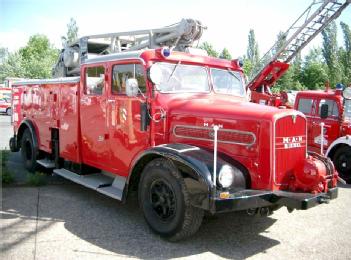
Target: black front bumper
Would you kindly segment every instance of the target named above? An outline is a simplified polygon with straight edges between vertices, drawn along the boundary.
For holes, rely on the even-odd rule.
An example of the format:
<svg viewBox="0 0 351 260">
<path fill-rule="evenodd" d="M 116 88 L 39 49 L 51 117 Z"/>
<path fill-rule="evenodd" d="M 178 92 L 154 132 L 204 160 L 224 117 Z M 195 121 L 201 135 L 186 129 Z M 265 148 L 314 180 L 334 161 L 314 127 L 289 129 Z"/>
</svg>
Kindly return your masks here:
<svg viewBox="0 0 351 260">
<path fill-rule="evenodd" d="M 284 191 L 272 191 L 250 190 L 246 190 L 240 191 L 230 194 L 229 198 L 225 199 L 221 199 L 216 196 L 216 198 L 212 200 L 212 204 L 211 211 L 214 213 L 236 211 L 249 209 L 256 208 L 274 206 L 285 206 L 291 209 L 296 209 L 305 210 L 313 207 L 323 203 L 327 203 L 331 200 L 337 198 L 338 194 L 338 188 L 332 188 L 326 193 L 321 193 L 317 194 L 305 193 L 290 192 Z"/>
</svg>

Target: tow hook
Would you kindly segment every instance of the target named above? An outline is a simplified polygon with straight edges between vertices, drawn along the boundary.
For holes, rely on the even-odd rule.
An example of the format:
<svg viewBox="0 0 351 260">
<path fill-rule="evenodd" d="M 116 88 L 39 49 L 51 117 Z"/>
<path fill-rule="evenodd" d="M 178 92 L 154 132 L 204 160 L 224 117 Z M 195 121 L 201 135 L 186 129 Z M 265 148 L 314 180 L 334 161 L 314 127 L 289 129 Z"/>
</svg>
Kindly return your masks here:
<svg viewBox="0 0 351 260">
<path fill-rule="evenodd" d="M 326 195 L 325 196 L 321 196 L 318 198 L 318 202 L 321 204 L 324 203 L 329 204 L 330 200 L 330 197 Z"/>
</svg>

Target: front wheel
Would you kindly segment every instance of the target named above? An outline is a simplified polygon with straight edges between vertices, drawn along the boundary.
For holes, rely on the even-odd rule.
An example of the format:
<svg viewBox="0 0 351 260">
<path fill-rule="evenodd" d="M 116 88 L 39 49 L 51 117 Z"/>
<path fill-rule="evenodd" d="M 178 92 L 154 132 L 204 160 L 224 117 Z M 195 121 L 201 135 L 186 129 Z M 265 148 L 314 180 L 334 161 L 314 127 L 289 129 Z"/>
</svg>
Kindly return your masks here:
<svg viewBox="0 0 351 260">
<path fill-rule="evenodd" d="M 336 151 L 334 155 L 333 160 L 334 165 L 340 176 L 343 179 L 348 183 L 351 184 L 351 147 L 349 146 L 343 146 Z"/>
<path fill-rule="evenodd" d="M 144 214 L 146 221 L 153 231 L 170 241 L 177 241 L 192 235 L 198 230 L 202 222 L 204 213 L 202 209 L 194 207 L 190 204 L 188 193 L 183 179 L 176 167 L 168 160 L 159 158 L 152 161 L 143 170 L 139 186 L 138 198 L 140 206 Z"/>
</svg>

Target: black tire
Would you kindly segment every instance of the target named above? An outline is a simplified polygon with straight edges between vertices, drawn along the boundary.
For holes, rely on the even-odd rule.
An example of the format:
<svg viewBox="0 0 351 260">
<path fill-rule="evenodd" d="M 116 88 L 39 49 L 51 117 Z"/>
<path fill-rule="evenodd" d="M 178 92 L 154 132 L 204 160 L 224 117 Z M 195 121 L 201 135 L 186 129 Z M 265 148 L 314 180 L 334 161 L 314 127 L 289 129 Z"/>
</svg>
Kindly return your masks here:
<svg viewBox="0 0 351 260">
<path fill-rule="evenodd" d="M 334 165 L 340 176 L 343 179 L 349 184 L 351 184 L 351 147 L 349 146 L 343 146 L 336 151 L 333 157 L 333 161 Z"/>
<path fill-rule="evenodd" d="M 194 234 L 198 230 L 201 225 L 204 214 L 204 210 L 191 206 L 189 196 L 185 186 L 184 180 L 172 162 L 162 158 L 158 158 L 150 162 L 143 170 L 139 186 L 138 196 L 139 204 L 144 214 L 147 223 L 153 231 L 169 241 L 177 241 L 188 237 Z"/>
<path fill-rule="evenodd" d="M 7 108 L 6 110 L 6 114 L 9 116 L 13 115 L 12 114 L 12 109 L 11 108 Z"/>
<path fill-rule="evenodd" d="M 37 158 L 37 152 L 38 152 L 34 146 L 33 138 L 31 133 L 29 129 L 26 129 L 23 134 L 21 141 L 21 153 L 23 162 L 26 169 L 31 172 L 35 172 L 35 171 L 37 167 L 36 156 Z"/>
</svg>

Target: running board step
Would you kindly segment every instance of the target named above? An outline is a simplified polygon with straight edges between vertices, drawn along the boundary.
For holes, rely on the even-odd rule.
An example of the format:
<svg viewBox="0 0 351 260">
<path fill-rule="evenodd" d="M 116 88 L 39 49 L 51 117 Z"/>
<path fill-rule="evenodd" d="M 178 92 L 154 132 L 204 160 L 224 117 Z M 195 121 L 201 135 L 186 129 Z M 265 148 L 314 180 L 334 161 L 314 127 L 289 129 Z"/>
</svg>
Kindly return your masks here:
<svg viewBox="0 0 351 260">
<path fill-rule="evenodd" d="M 37 160 L 36 162 L 42 166 L 48 169 L 52 169 L 55 168 L 55 162 L 46 158 L 45 159 Z"/>
<path fill-rule="evenodd" d="M 116 178 L 110 177 L 100 173 L 96 173 L 87 175 L 80 175 L 65 169 L 55 169 L 53 172 L 58 175 L 59 175 L 76 183 L 97 191 L 102 194 L 106 195 L 115 199 L 122 200 L 124 187 L 125 186 L 126 178 L 119 176 L 114 177 Z"/>
</svg>

